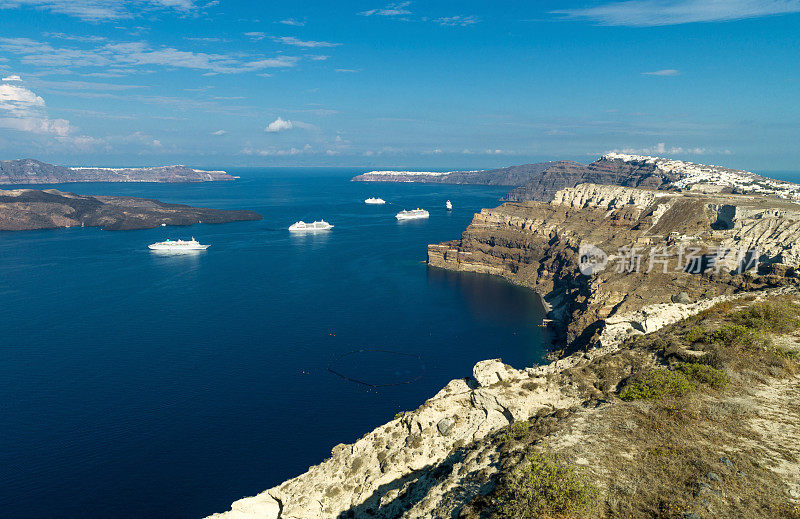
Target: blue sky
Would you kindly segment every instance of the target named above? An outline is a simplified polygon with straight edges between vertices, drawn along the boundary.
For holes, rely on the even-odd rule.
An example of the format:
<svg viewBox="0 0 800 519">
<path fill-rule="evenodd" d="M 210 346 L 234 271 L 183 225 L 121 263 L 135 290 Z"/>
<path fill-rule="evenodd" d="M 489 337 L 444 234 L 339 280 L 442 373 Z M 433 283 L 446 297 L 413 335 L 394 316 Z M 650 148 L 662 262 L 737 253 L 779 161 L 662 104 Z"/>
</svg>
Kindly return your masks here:
<svg viewBox="0 0 800 519">
<path fill-rule="evenodd" d="M 336 165 L 450 168 L 499 166 L 554 159 L 589 161 L 611 150 L 666 156 L 753 170 L 800 170 L 800 0 L 461 1 L 384 2 L 380 0 L 268 2 L 221 0 L 0 0 L 0 159 L 32 157 L 64 164 L 137 165 L 180 163 L 202 166 L 271 165 Z"/>
</svg>

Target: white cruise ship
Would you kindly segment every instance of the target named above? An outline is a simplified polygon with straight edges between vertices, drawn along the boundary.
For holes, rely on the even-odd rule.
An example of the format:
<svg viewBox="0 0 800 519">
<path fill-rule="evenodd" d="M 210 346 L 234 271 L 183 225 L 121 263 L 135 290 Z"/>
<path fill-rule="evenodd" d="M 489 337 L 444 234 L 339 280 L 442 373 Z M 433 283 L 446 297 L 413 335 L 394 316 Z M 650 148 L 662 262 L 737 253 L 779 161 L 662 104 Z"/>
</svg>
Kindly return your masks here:
<svg viewBox="0 0 800 519">
<path fill-rule="evenodd" d="M 366 205 L 367 204 L 374 205 L 379 205 L 384 204 L 387 202 L 381 198 L 376 198 L 370 197 L 372 198 L 368 198 L 364 201 Z"/>
<path fill-rule="evenodd" d="M 447 210 L 449 211 L 453 209 L 453 208 L 452 204 L 450 200 L 447 200 L 445 205 Z"/>
<path fill-rule="evenodd" d="M 422 219 L 429 218 L 429 212 L 419 208 L 410 211 L 404 210 L 396 214 L 396 218 L 398 221 L 416 219 Z"/>
<path fill-rule="evenodd" d="M 206 245 L 200 244 L 193 236 L 191 240 L 174 240 L 167 239 L 166 241 L 154 243 L 148 246 L 150 250 L 159 251 L 178 252 L 206 250 L 211 245 Z"/>
<path fill-rule="evenodd" d="M 296 232 L 323 231 L 332 229 L 334 226 L 323 220 L 318 221 L 314 221 L 313 223 L 306 223 L 302 221 L 297 222 L 289 227 L 289 231 Z"/>
</svg>

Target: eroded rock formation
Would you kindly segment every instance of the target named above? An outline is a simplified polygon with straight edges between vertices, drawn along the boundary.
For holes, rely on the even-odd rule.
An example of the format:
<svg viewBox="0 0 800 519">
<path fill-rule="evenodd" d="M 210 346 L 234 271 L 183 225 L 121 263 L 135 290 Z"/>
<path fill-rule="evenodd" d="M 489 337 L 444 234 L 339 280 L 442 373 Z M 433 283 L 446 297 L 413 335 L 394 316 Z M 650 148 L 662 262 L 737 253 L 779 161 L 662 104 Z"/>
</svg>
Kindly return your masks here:
<svg viewBox="0 0 800 519">
<path fill-rule="evenodd" d="M 683 292 L 693 301 L 725 294 L 797 282 L 796 272 L 800 264 L 800 207 L 795 203 L 756 196 L 676 193 L 612 186 L 585 184 L 557 192 L 552 202 L 507 203 L 495 209 L 485 209 L 476 215 L 460 240 L 428 246 L 428 264 L 448 269 L 496 274 L 540 292 L 553 307 L 553 315 L 565 336 L 567 345 L 573 350 L 591 344 L 609 317 L 641 309 L 645 305 L 671 302 L 672 297 Z M 595 253 L 598 271 L 589 277 L 580 272 L 581 253 Z M 742 272 L 746 266 L 759 267 Z"/>
</svg>

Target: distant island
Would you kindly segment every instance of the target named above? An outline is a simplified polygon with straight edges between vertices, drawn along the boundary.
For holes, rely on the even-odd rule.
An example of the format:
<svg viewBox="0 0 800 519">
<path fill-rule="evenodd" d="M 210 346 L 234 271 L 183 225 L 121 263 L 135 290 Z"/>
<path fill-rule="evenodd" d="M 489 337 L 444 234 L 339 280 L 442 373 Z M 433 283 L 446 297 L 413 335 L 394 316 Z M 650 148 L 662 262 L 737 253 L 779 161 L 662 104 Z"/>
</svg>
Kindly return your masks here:
<svg viewBox="0 0 800 519">
<path fill-rule="evenodd" d="M 32 159 L 0 161 L 0 184 L 41 184 L 83 182 L 145 182 L 178 183 L 224 181 L 231 181 L 237 178 L 224 171 L 209 171 L 191 168 L 181 165 L 134 168 L 67 167 L 50 164 Z"/>
<path fill-rule="evenodd" d="M 250 210 L 223 210 L 193 207 L 181 204 L 170 204 L 151 199 L 117 196 L 88 196 L 54 190 L 17 189 L 13 190 L 0 190 L 0 230 L 12 231 L 59 228 L 81 226 L 97 226 L 107 230 L 126 230 L 152 228 L 164 225 L 192 225 L 196 223 L 226 223 L 230 222 L 260 220 L 262 216 Z"/>
<path fill-rule="evenodd" d="M 356 176 L 351 181 L 368 182 L 405 182 L 490 185 L 515 187 L 505 198 L 509 201 L 538 201 L 549 202 L 559 190 L 585 183 L 677 191 L 714 192 L 741 194 L 758 194 L 786 199 L 800 200 L 800 185 L 772 179 L 751 172 L 664 158 L 614 153 L 608 153 L 589 165 L 568 161 L 545 162 L 481 171 L 426 172 L 396 171 L 373 171 Z"/>
</svg>

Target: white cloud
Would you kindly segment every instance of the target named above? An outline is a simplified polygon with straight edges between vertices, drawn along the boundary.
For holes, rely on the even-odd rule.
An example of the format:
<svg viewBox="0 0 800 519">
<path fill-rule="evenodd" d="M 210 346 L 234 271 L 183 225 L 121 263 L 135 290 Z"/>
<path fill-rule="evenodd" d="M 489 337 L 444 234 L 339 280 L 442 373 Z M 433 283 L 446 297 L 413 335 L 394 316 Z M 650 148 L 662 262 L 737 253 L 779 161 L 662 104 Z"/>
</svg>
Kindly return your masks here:
<svg viewBox="0 0 800 519">
<path fill-rule="evenodd" d="M 291 130 L 294 126 L 291 120 L 285 120 L 279 117 L 274 121 L 269 123 L 265 129 L 266 132 L 271 133 L 277 133 L 282 131 Z"/>
<path fill-rule="evenodd" d="M 301 148 L 294 147 L 287 149 L 279 149 L 275 148 L 267 149 L 261 149 L 245 148 L 241 150 L 241 153 L 245 155 L 272 156 L 291 156 L 303 154 L 315 154 L 315 152 L 310 144 L 307 144 Z"/>
<path fill-rule="evenodd" d="M 671 25 L 701 22 L 718 22 L 800 12 L 800 0 L 628 0 L 613 2 L 589 8 L 557 10 L 551 13 L 561 15 L 567 19 L 573 19 L 593 21 L 601 25 L 616 26 L 634 26 L 638 27 Z"/>
<path fill-rule="evenodd" d="M 212 135 L 219 136 L 221 136 L 226 134 L 229 133 L 225 130 L 219 129 L 221 130 L 219 130 L 212 132 Z"/>
<path fill-rule="evenodd" d="M 335 47 L 339 46 L 342 44 L 322 41 L 317 41 L 309 40 L 305 41 L 291 36 L 284 36 L 282 37 L 273 37 L 272 39 L 277 42 L 289 45 L 305 48 L 312 48 Z"/>
<path fill-rule="evenodd" d="M 347 69 L 342 68 L 338 69 L 335 69 L 335 72 L 340 73 L 356 73 L 362 71 L 359 69 Z"/>
<path fill-rule="evenodd" d="M 167 47 L 154 48 L 142 41 L 103 44 L 90 49 L 67 47 L 54 47 L 47 43 L 24 38 L 0 38 L 0 51 L 20 55 L 20 61 L 25 64 L 46 67 L 63 67 L 67 65 L 71 67 L 115 67 L 160 66 L 200 70 L 213 73 L 230 74 L 259 71 L 270 68 L 294 67 L 300 58 L 282 55 L 271 58 L 244 57 L 239 55 L 200 53 Z"/>
<path fill-rule="evenodd" d="M 263 39 L 267 36 L 266 33 L 262 32 L 247 32 L 243 34 L 248 37 L 254 41 L 259 41 Z"/>
<path fill-rule="evenodd" d="M 0 0 L 0 9 L 7 9 L 27 7 L 75 17 L 85 21 L 96 22 L 133 18 L 149 11 L 160 10 L 171 10 L 185 15 L 196 11 L 197 7 L 192 0 L 53 0 Z"/>
<path fill-rule="evenodd" d="M 280 20 L 278 23 L 291 26 L 296 26 L 300 27 L 305 26 L 305 22 L 296 20 L 297 19 L 290 18 L 288 19 Z"/>
<path fill-rule="evenodd" d="M 403 1 L 389 4 L 383 8 L 372 9 L 356 13 L 362 16 L 377 16 L 388 17 L 396 20 L 411 21 L 432 22 L 444 26 L 466 26 L 473 25 L 480 22 L 480 19 L 475 16 L 458 15 L 432 18 L 430 17 L 412 17 L 413 13 L 409 8 L 412 2 L 408 1 Z"/>
<path fill-rule="evenodd" d="M 609 150 L 605 153 L 613 152 L 637 155 L 664 156 L 685 155 L 729 155 L 733 153 L 728 149 L 722 150 L 717 150 L 700 147 L 667 146 L 664 142 L 648 147 L 624 147 L 620 149 Z"/>
<path fill-rule="evenodd" d="M 22 78 L 18 75 L 9 75 L 11 76 L 4 77 L 3 76 L 2 81 L 7 82 L 20 82 Z"/>
<path fill-rule="evenodd" d="M 390 4 L 383 8 L 369 10 L 358 13 L 359 15 L 366 16 L 386 16 L 390 17 L 401 16 L 412 14 L 410 10 L 407 9 L 411 2 L 409 1 L 404 1 Z"/>
<path fill-rule="evenodd" d="M 478 18 L 474 16 L 465 16 L 458 15 L 454 16 L 448 17 L 443 17 L 437 18 L 433 20 L 434 22 L 444 26 L 459 26 L 463 27 L 475 24 L 481 22 Z"/>
<path fill-rule="evenodd" d="M 309 55 L 307 56 L 310 60 L 315 61 L 324 61 L 330 58 L 330 56 L 328 55 Z"/>
<path fill-rule="evenodd" d="M 24 86 L 5 81 L 0 84 L 0 127 L 19 131 L 54 135 L 65 138 L 72 130 L 69 121 L 62 119 L 50 119 L 47 114 L 44 99 Z"/>
<path fill-rule="evenodd" d="M 681 74 L 681 72 L 675 69 L 665 69 L 661 70 L 647 72 L 642 72 L 643 75 L 657 76 L 666 77 L 673 76 L 677 76 Z"/>
</svg>

